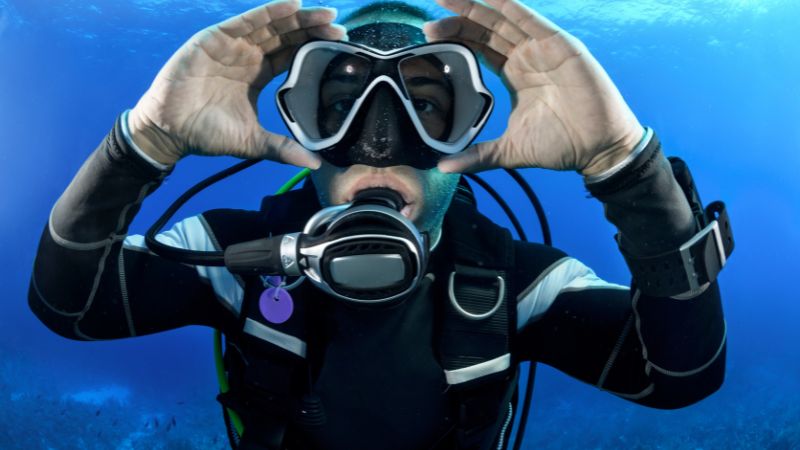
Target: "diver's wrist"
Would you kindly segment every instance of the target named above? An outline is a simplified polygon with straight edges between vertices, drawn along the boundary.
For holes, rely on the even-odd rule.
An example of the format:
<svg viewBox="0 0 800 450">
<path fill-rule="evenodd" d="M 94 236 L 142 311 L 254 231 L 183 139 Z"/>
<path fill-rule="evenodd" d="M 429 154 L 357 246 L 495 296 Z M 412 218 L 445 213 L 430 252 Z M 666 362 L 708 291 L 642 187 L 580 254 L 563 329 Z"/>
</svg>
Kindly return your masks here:
<svg viewBox="0 0 800 450">
<path fill-rule="evenodd" d="M 618 150 L 612 152 L 598 164 L 584 169 L 581 173 L 584 177 L 585 185 L 601 182 L 610 178 L 630 165 L 649 144 L 652 139 L 654 134 L 652 129 L 648 127 L 642 127 L 641 135 L 635 140 L 628 139 L 626 144 L 621 144 Z M 634 141 L 634 145 L 629 143 Z"/>
<path fill-rule="evenodd" d="M 127 142 L 140 157 L 152 165 L 162 171 L 170 170 L 180 158 L 180 153 L 177 147 L 168 136 L 153 126 L 149 126 L 137 115 L 133 113 L 133 110 L 128 110 L 123 114 L 122 121 L 123 134 Z"/>
</svg>

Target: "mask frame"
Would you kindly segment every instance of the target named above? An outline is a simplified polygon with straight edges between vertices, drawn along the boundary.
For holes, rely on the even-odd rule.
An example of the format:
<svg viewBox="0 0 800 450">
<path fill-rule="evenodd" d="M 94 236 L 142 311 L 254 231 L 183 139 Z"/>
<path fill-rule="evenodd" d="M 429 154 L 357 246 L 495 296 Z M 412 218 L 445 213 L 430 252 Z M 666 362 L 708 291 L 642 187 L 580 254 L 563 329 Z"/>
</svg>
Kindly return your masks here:
<svg viewBox="0 0 800 450">
<path fill-rule="evenodd" d="M 373 91 L 383 83 L 387 84 L 397 95 L 414 127 L 425 145 L 439 154 L 449 155 L 457 153 L 468 147 L 485 125 L 494 107 L 494 97 L 483 83 L 479 64 L 473 52 L 467 47 L 458 43 L 446 42 L 430 44 L 421 44 L 389 51 L 383 51 L 363 45 L 339 41 L 326 41 L 321 40 L 308 42 L 298 49 L 286 79 L 276 92 L 276 103 L 281 116 L 295 139 L 308 150 L 318 152 L 329 149 L 344 140 L 354 121 Z M 311 117 L 300 118 L 297 110 L 293 111 L 286 98 L 298 85 L 305 72 L 304 68 L 311 63 L 309 55 L 321 49 L 339 54 L 343 53 L 369 59 L 373 66 L 377 65 L 394 67 L 390 73 L 369 73 L 366 85 L 358 95 L 337 132 L 326 138 L 311 136 L 301 125 L 300 121 L 312 121 Z M 457 57 L 466 65 L 467 73 L 452 73 L 453 78 L 458 77 L 458 89 L 454 94 L 456 102 L 465 89 L 484 100 L 482 104 L 474 105 L 475 119 L 463 118 L 469 123 L 459 137 L 452 141 L 436 139 L 429 134 L 418 115 L 412 99 L 406 91 L 400 65 L 410 58 L 427 55 Z M 306 91 L 301 95 L 310 95 Z M 305 116 L 313 115 L 307 112 Z"/>
</svg>

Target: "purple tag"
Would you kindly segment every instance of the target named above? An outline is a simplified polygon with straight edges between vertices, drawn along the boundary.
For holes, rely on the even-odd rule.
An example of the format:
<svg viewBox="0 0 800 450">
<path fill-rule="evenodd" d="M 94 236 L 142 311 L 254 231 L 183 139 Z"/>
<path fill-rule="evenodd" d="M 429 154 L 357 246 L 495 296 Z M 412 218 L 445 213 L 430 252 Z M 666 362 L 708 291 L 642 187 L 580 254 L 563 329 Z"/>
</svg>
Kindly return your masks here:
<svg viewBox="0 0 800 450">
<path fill-rule="evenodd" d="M 293 301 L 289 292 L 282 288 L 278 287 L 270 287 L 263 292 L 260 297 L 259 304 L 260 311 L 266 320 L 275 324 L 279 324 L 287 321 L 291 316 L 293 312 Z"/>
</svg>

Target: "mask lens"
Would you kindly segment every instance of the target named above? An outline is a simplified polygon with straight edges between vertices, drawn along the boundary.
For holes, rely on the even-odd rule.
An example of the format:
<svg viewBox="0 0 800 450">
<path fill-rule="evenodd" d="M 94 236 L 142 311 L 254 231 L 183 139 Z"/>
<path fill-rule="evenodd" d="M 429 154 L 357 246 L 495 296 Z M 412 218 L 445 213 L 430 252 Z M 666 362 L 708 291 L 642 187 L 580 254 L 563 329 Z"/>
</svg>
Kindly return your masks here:
<svg viewBox="0 0 800 450">
<path fill-rule="evenodd" d="M 306 135 L 313 139 L 325 139 L 334 135 L 341 129 L 357 98 L 363 93 L 370 70 L 370 61 L 363 57 L 335 50 L 320 48 L 311 51 L 306 55 L 300 68 L 300 76 L 294 87 L 283 95 L 284 105 Z"/>
<path fill-rule="evenodd" d="M 445 51 L 406 58 L 400 62 L 399 67 L 405 89 L 413 105 L 417 117 L 427 133 L 432 139 L 449 143 L 455 143 L 465 135 L 485 111 L 486 99 L 473 87 L 469 63 L 465 56 L 457 52 Z"/>
</svg>

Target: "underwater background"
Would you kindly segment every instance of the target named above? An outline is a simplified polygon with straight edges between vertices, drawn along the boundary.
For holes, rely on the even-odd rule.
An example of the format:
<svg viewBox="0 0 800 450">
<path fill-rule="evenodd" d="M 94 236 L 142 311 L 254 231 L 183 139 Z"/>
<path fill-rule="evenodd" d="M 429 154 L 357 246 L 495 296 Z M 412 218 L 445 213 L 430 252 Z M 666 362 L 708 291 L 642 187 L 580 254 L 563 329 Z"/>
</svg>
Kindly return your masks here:
<svg viewBox="0 0 800 450">
<path fill-rule="evenodd" d="M 540 364 L 525 448 L 750 449 L 800 449 L 800 224 L 800 0 L 527 0 L 529 4 L 584 41 L 612 77 L 642 123 L 655 128 L 667 154 L 680 156 L 690 164 L 704 202 L 725 200 L 731 216 L 737 247 L 720 279 L 728 328 L 727 380 L 719 392 L 696 405 L 676 411 L 661 411 L 633 405 Z M 118 114 L 133 106 L 171 54 L 196 31 L 260 4 L 251 0 L 0 0 L 0 349 L 0 449 L 228 449 L 214 374 L 211 330 L 196 326 L 128 340 L 97 342 L 69 341 L 47 330 L 27 308 L 27 287 L 38 240 L 51 208 L 81 164 L 111 128 Z M 586 263 L 607 281 L 628 284 L 629 276 L 599 202 L 589 197 L 576 173 L 529 169 L 522 171 L 543 201 L 553 233 L 554 244 Z M 265 162 L 199 196 L 178 214 L 183 217 L 216 207 L 257 208 L 261 197 L 276 190 L 297 169 Z M 208 175 L 233 163 L 234 159 L 190 157 L 181 162 L 166 183 L 146 201 L 130 230 L 139 234 L 186 188 Z M 498 171 L 484 174 L 518 211 L 530 237 L 541 239 L 537 219 L 512 181 Z M 508 95 L 495 76 L 486 77 L 499 103 L 481 140 L 501 135 L 509 109 Z M 268 129 L 286 132 L 273 103 L 273 82 L 260 98 L 261 120 Z M 497 222 L 512 228 L 498 207 L 480 191 L 479 207 Z M 305 5 L 337 6 L 341 16 L 363 2 L 305 1 Z M 448 14 L 431 2 L 411 1 L 438 16 Z"/>
</svg>

